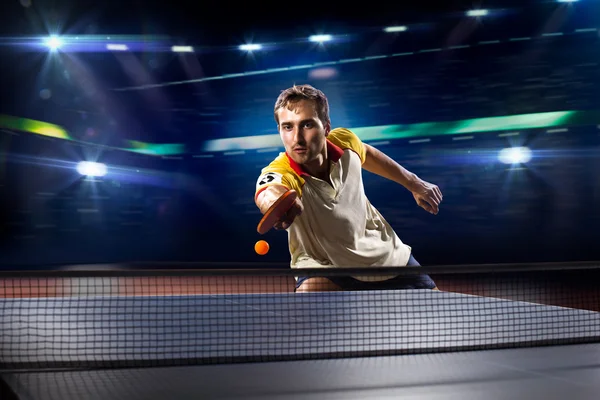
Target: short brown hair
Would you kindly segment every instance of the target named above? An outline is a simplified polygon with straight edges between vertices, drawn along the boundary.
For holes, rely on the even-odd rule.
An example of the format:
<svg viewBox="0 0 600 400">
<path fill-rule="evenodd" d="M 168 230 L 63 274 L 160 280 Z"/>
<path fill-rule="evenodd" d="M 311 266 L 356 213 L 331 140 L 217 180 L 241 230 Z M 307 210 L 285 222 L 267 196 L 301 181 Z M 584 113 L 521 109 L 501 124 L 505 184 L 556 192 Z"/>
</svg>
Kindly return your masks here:
<svg viewBox="0 0 600 400">
<path fill-rule="evenodd" d="M 279 124 L 278 115 L 277 114 L 278 110 L 284 107 L 288 108 L 292 105 L 304 100 L 309 100 L 314 102 L 316 107 L 317 115 L 324 125 L 330 123 L 328 99 L 323 92 L 307 84 L 303 85 L 295 85 L 283 91 L 282 92 L 277 99 L 274 109 L 274 117 L 278 126 Z"/>
</svg>

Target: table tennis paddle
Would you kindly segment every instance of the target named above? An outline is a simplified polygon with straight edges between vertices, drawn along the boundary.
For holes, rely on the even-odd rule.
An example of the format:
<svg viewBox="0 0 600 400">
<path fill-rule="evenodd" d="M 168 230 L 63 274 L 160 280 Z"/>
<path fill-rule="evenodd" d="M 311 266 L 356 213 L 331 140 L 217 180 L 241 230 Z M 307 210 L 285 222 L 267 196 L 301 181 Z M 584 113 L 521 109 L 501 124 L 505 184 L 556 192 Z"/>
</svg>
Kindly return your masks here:
<svg viewBox="0 0 600 400">
<path fill-rule="evenodd" d="M 278 221 L 288 212 L 294 203 L 297 197 L 297 192 L 294 190 L 288 190 L 276 200 L 264 214 L 257 227 L 258 233 L 262 235 L 268 232 L 274 225 Z"/>
</svg>

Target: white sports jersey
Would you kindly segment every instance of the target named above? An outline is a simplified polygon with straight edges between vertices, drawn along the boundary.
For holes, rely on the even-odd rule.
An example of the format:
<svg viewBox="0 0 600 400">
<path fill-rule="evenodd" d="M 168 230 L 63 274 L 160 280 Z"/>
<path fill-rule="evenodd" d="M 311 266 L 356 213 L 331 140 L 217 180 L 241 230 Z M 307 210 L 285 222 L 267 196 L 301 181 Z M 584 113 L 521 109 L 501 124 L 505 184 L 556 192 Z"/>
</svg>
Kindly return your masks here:
<svg viewBox="0 0 600 400">
<path fill-rule="evenodd" d="M 367 156 L 364 145 L 357 136 L 348 129 L 338 128 L 331 131 L 327 139 L 327 148 L 330 165 L 330 184 L 307 173 L 284 152 L 262 170 L 256 185 L 256 195 L 270 185 L 282 185 L 298 192 L 304 207 L 303 213 L 297 217 L 288 229 L 291 268 L 326 268 L 337 267 L 406 266 L 412 249 L 401 241 L 391 226 L 369 201 L 365 194 L 362 177 L 362 164 Z M 378 280 L 390 278 L 380 276 L 369 280 Z M 367 280 L 365 276 L 359 279 Z"/>
</svg>

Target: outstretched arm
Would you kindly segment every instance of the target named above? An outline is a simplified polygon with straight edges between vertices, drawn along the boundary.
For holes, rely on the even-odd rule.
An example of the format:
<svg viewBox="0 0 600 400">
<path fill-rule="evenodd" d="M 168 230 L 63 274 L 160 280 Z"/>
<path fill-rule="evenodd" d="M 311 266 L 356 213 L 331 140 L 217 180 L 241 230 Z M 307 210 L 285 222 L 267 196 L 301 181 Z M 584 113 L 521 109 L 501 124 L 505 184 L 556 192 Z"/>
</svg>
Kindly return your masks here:
<svg viewBox="0 0 600 400">
<path fill-rule="evenodd" d="M 262 214 L 265 214 L 274 202 L 286 192 L 290 189 L 282 185 L 271 185 L 259 193 L 255 198 L 255 202 Z M 277 229 L 287 229 L 293 222 L 295 218 L 301 214 L 303 210 L 303 206 L 300 198 L 297 198 L 288 212 L 280 220 L 275 223 L 274 228 Z"/>
<path fill-rule="evenodd" d="M 439 205 L 443 198 L 442 194 L 438 186 L 422 180 L 415 174 L 407 170 L 384 153 L 370 145 L 364 144 L 366 151 L 366 157 L 362 167 L 368 171 L 393 181 L 403 186 L 412 193 L 418 205 L 430 213 L 435 214 L 439 213 Z"/>
</svg>

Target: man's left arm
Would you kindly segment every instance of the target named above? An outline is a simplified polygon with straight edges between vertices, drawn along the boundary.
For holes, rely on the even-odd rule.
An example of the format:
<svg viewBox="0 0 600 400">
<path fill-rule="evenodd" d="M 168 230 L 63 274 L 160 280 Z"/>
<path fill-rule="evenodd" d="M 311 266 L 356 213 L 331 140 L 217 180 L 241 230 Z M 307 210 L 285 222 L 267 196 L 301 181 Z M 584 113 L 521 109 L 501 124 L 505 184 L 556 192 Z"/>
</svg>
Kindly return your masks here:
<svg viewBox="0 0 600 400">
<path fill-rule="evenodd" d="M 415 174 L 407 170 L 384 153 L 377 149 L 365 143 L 365 159 L 363 163 L 363 169 L 393 181 L 403 186 L 412 193 L 418 205 L 427 211 L 433 214 L 438 214 L 439 210 L 439 206 L 443 198 L 442 194 L 438 186 L 427 182 L 421 179 Z"/>
</svg>

